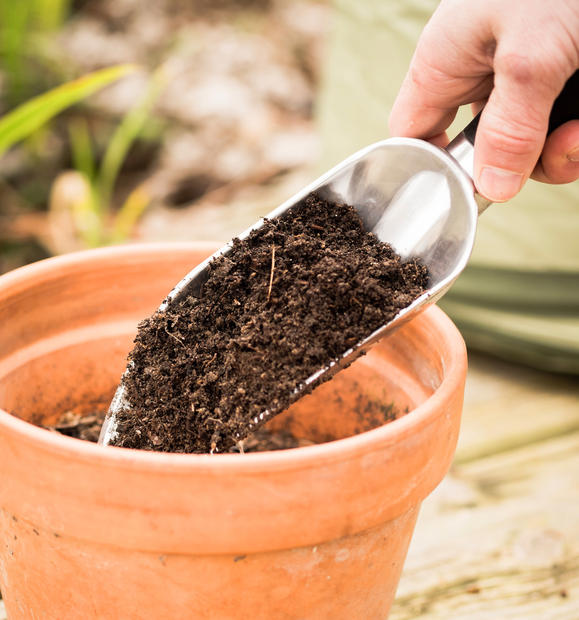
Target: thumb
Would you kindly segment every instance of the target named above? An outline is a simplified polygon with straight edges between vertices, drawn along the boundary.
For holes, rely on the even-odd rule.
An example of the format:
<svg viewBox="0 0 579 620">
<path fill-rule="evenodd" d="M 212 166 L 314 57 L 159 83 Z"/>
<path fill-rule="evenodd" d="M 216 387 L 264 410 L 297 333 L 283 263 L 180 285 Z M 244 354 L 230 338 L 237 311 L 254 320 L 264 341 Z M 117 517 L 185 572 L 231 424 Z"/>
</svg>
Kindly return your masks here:
<svg viewBox="0 0 579 620">
<path fill-rule="evenodd" d="M 531 174 L 540 156 L 546 137 L 549 115 L 554 101 L 564 82 L 560 71 L 554 71 L 548 77 L 527 59 L 514 54 L 497 59 L 495 66 L 495 83 L 487 104 L 482 112 L 475 141 L 475 160 L 474 165 L 475 183 L 479 192 L 493 202 L 503 202 L 515 196 Z M 554 82 L 553 76 L 560 76 L 562 83 Z"/>
</svg>

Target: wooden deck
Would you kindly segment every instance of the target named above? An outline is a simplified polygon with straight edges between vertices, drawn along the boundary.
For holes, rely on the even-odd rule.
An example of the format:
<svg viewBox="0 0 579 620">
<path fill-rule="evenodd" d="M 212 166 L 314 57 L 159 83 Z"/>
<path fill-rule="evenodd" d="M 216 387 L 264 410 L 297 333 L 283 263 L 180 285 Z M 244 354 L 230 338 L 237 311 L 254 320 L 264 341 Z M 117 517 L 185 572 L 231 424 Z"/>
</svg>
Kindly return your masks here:
<svg viewBox="0 0 579 620">
<path fill-rule="evenodd" d="M 576 379 L 542 373 L 471 354 L 462 429 L 455 461 L 450 474 L 423 505 L 390 620 L 579 620 L 579 384 Z"/>
<path fill-rule="evenodd" d="M 424 502 L 390 620 L 579 620 L 579 385 L 576 379 L 542 373 L 471 354 L 462 430 L 455 461 L 451 472 L 435 492 Z M 0 620 L 5 620 L 4 608 L 0 600 Z"/>
</svg>

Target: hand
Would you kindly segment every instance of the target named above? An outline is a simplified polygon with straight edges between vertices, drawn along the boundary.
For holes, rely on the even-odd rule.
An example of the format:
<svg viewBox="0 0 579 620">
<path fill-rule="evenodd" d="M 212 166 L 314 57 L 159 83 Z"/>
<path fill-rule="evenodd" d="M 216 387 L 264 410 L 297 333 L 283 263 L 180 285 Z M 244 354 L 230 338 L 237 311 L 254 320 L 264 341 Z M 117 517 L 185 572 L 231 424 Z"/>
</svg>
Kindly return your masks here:
<svg viewBox="0 0 579 620">
<path fill-rule="evenodd" d="M 503 202 L 515 196 L 529 176 L 547 183 L 566 183 L 579 179 L 579 120 L 570 121 L 559 127 L 545 140 L 550 112 L 554 101 L 568 79 L 579 66 L 579 1 L 575 0 L 443 0 L 422 33 L 408 72 L 394 105 L 390 118 L 391 134 L 428 139 L 441 147 L 449 143 L 445 131 L 454 119 L 459 105 L 471 103 L 475 113 L 484 106 L 475 142 L 474 181 L 479 192 L 494 202 Z"/>
</svg>

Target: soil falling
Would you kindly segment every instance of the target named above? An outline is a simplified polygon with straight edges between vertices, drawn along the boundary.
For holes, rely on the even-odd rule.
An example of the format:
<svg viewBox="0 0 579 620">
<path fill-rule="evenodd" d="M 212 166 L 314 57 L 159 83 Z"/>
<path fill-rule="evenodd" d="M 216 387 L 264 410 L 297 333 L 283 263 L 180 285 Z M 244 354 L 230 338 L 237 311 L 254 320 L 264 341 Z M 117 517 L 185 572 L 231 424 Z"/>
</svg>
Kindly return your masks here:
<svg viewBox="0 0 579 620">
<path fill-rule="evenodd" d="M 280 219 L 270 220 L 243 240 L 235 239 L 230 253 L 213 261 L 199 297 L 190 296 L 141 322 L 130 359 L 133 367 L 124 380 L 129 408 L 118 416 L 118 435 L 113 443 L 118 446 L 170 452 L 225 452 L 268 420 L 267 410 L 282 411 L 290 404 L 292 391 L 310 376 L 391 319 L 425 290 L 428 278 L 427 268 L 415 260 L 402 261 L 392 248 L 365 231 L 354 208 L 324 200 L 313 193 Z"/>
</svg>

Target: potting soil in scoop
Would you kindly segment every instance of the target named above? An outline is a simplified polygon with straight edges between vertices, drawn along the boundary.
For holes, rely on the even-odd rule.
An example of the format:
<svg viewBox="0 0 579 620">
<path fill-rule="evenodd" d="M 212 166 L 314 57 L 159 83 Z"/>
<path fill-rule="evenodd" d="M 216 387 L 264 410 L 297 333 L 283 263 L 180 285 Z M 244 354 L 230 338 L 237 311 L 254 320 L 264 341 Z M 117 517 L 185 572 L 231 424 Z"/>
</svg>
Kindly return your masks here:
<svg viewBox="0 0 579 620">
<path fill-rule="evenodd" d="M 230 253 L 213 261 L 200 297 L 191 297 L 141 322 L 130 359 L 135 364 L 125 381 L 130 409 L 119 415 L 116 445 L 158 451 L 195 453 L 224 452 L 251 432 L 249 422 L 272 406 L 279 411 L 289 406 L 293 388 L 389 320 L 422 293 L 427 285 L 427 268 L 415 260 L 402 261 L 389 245 L 381 242 L 373 234 L 365 232 L 355 208 L 330 202 L 312 194 L 282 218 L 268 221 L 242 241 L 236 239 Z"/>
</svg>

